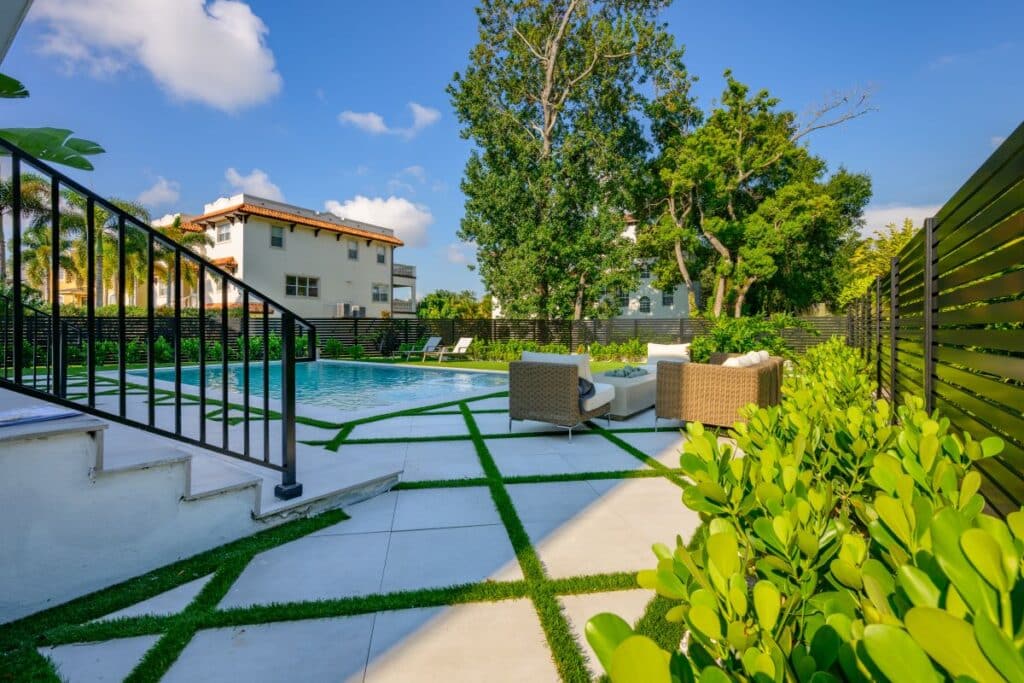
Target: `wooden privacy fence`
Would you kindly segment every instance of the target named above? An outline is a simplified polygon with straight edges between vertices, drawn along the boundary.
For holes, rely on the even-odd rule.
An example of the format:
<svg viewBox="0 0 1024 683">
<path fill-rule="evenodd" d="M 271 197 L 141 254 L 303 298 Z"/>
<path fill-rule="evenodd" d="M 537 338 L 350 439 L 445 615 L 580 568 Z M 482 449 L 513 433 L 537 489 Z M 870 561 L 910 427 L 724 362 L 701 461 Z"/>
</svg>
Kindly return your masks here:
<svg viewBox="0 0 1024 683">
<path fill-rule="evenodd" d="M 978 463 L 985 480 L 984 491 L 991 505 L 1004 515 L 1024 503 L 1024 123 L 990 157 L 892 261 L 890 273 L 879 279 L 850 312 L 850 337 L 872 363 L 881 392 L 898 399 L 906 392 L 924 397 L 928 410 L 937 409 L 957 427 L 977 437 L 1000 436 L 1006 444 L 1001 456 Z"/>
<path fill-rule="evenodd" d="M 321 349 L 328 339 L 335 339 L 347 345 L 362 344 L 369 355 L 377 354 L 381 345 L 374 343 L 385 335 L 391 335 L 394 344 L 412 343 L 429 336 L 441 336 L 444 344 L 452 344 L 462 336 L 490 342 L 515 340 L 536 342 L 540 344 L 562 344 L 574 351 L 579 345 L 618 343 L 637 338 L 641 343 L 684 343 L 706 333 L 711 323 L 705 319 L 656 319 L 566 320 L 461 319 L 451 320 L 350 318 L 309 319 L 316 329 Z M 847 336 L 848 320 L 843 316 L 802 317 L 818 334 L 800 329 L 785 330 L 784 336 L 794 350 L 800 352 L 833 336 Z"/>
</svg>

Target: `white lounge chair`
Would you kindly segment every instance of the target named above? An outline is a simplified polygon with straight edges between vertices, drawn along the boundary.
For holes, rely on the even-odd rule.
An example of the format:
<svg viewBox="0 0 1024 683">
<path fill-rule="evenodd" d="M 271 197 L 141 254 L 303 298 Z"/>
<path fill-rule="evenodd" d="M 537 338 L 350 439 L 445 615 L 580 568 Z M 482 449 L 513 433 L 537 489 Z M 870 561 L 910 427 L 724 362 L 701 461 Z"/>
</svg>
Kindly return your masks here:
<svg viewBox="0 0 1024 683">
<path fill-rule="evenodd" d="M 438 336 L 432 336 L 426 341 L 422 347 L 410 349 L 403 352 L 407 361 L 412 354 L 423 354 L 424 361 L 427 353 L 435 352 L 442 340 L 442 337 Z"/>
<path fill-rule="evenodd" d="M 438 357 L 438 362 L 444 361 L 445 357 L 466 357 L 473 341 L 472 337 L 464 337 L 459 339 L 453 348 L 443 347 L 434 352 L 426 354 L 424 356 L 436 354 Z"/>
</svg>

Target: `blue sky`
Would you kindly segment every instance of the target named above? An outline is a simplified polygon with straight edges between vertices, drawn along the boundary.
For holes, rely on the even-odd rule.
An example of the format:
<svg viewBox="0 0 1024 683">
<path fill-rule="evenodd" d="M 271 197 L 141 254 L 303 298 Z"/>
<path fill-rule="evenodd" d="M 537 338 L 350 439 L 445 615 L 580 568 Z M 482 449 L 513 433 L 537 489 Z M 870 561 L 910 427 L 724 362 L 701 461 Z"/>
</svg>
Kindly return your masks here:
<svg viewBox="0 0 1024 683">
<path fill-rule="evenodd" d="M 477 276 L 465 268 L 473 253 L 455 238 L 464 203 L 458 185 L 470 145 L 461 138 L 444 89 L 454 72 L 463 68 L 476 36 L 474 3 L 463 0 L 347 2 L 213 1 L 181 0 L 38 0 L 0 69 L 27 84 L 33 97 L 0 106 L 0 125 L 60 125 L 105 145 L 92 174 L 75 174 L 105 195 L 144 199 L 156 216 L 172 211 L 199 212 L 204 203 L 245 188 L 314 209 L 337 208 L 353 217 L 398 228 L 411 245 L 399 251 L 399 260 L 419 266 L 421 294 L 438 288 L 482 290 Z M 871 86 L 878 111 L 843 127 L 816 134 L 809 144 L 832 164 L 872 174 L 875 192 L 868 218 L 873 227 L 903 215 L 929 216 L 1021 121 L 1024 110 L 1024 2 L 993 0 L 981 2 L 861 2 L 851 3 L 678 0 L 663 17 L 687 49 L 689 71 L 701 77 L 696 90 L 705 106 L 720 92 L 725 67 L 753 87 L 767 87 L 789 108 L 803 112 L 833 92 Z"/>
</svg>

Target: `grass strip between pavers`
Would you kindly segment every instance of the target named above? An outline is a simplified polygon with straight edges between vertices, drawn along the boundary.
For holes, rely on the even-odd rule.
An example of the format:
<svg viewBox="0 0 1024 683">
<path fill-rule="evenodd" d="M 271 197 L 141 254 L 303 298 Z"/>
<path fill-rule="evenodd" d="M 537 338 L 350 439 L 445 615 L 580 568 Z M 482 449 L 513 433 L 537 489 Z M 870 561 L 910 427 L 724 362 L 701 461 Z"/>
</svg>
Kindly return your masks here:
<svg viewBox="0 0 1024 683">
<path fill-rule="evenodd" d="M 615 435 L 619 432 L 651 431 L 644 429 L 607 430 L 591 424 L 589 434 L 604 437 L 647 465 L 650 469 L 503 477 L 487 447 L 486 439 L 542 437 L 546 432 L 485 435 L 479 431 L 470 404 L 474 401 L 508 394 L 499 393 L 369 417 L 341 424 L 322 423 L 339 431 L 325 446 L 334 450 L 344 444 L 471 440 L 485 477 L 398 483 L 394 490 L 488 486 L 525 578 L 517 581 L 487 581 L 456 586 L 314 601 L 223 609 L 216 607 L 255 555 L 349 518 L 342 510 L 334 510 L 272 528 L 0 627 L 0 680 L 57 680 L 51 663 L 36 652 L 36 647 L 159 634 L 160 638 L 130 674 L 130 681 L 157 681 L 169 670 L 198 630 L 285 621 L 348 616 L 381 611 L 527 598 L 532 601 L 559 674 L 564 681 L 590 681 L 583 652 L 562 610 L 557 596 L 634 589 L 637 585 L 634 573 L 624 572 L 555 579 L 549 578 L 512 502 L 506 485 L 601 479 L 666 478 L 678 484 L 679 471 L 668 468 Z M 454 407 L 465 420 L 469 435 L 383 439 L 348 439 L 353 429 L 360 424 Z M 179 614 L 161 617 L 145 616 L 97 622 L 91 621 L 211 573 L 215 574 L 195 599 Z M 676 647 L 680 636 L 678 626 L 664 621 L 669 602 L 655 598 L 636 627 L 666 647 Z M 215 412 L 222 414 L 224 409 L 211 399 Z"/>
<path fill-rule="evenodd" d="M 538 555 L 532 544 L 505 486 L 498 468 L 490 454 L 467 404 L 462 402 L 461 409 L 485 474 L 490 483 L 491 494 L 507 532 L 529 588 L 529 595 L 532 600 L 557 668 L 563 681 L 572 682 L 586 682 L 591 679 L 582 650 L 573 633 L 557 599 Z"/>
</svg>

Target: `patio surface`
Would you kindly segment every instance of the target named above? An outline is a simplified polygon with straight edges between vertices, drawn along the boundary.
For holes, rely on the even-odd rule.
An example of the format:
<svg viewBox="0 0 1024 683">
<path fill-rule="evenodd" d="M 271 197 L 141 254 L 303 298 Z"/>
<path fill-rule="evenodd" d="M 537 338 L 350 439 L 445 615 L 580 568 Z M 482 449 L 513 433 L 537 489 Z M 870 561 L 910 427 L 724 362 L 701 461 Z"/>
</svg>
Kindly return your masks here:
<svg viewBox="0 0 1024 683">
<path fill-rule="evenodd" d="M 265 539 L 236 541 L 239 550 L 218 563 L 188 560 L 146 582 L 147 576 L 84 599 L 68 623 L 46 633 L 40 653 L 52 662 L 59 675 L 70 682 L 120 680 L 133 672 L 149 680 L 344 681 L 531 681 L 586 680 L 600 671 L 581 631 L 589 616 L 611 610 L 630 620 L 659 621 L 653 593 L 636 588 L 635 572 L 654 566 L 651 544 L 690 538 L 700 520 L 682 505 L 676 469 L 683 436 L 670 426 L 654 434 L 650 410 L 625 422 L 595 422 L 572 436 L 539 423 L 515 423 L 509 435 L 505 395 L 447 403 L 329 430 L 305 426 L 301 438 L 330 452 L 339 462 L 379 458 L 405 467 L 399 487 L 340 512 L 334 511 L 271 530 Z"/>
</svg>

